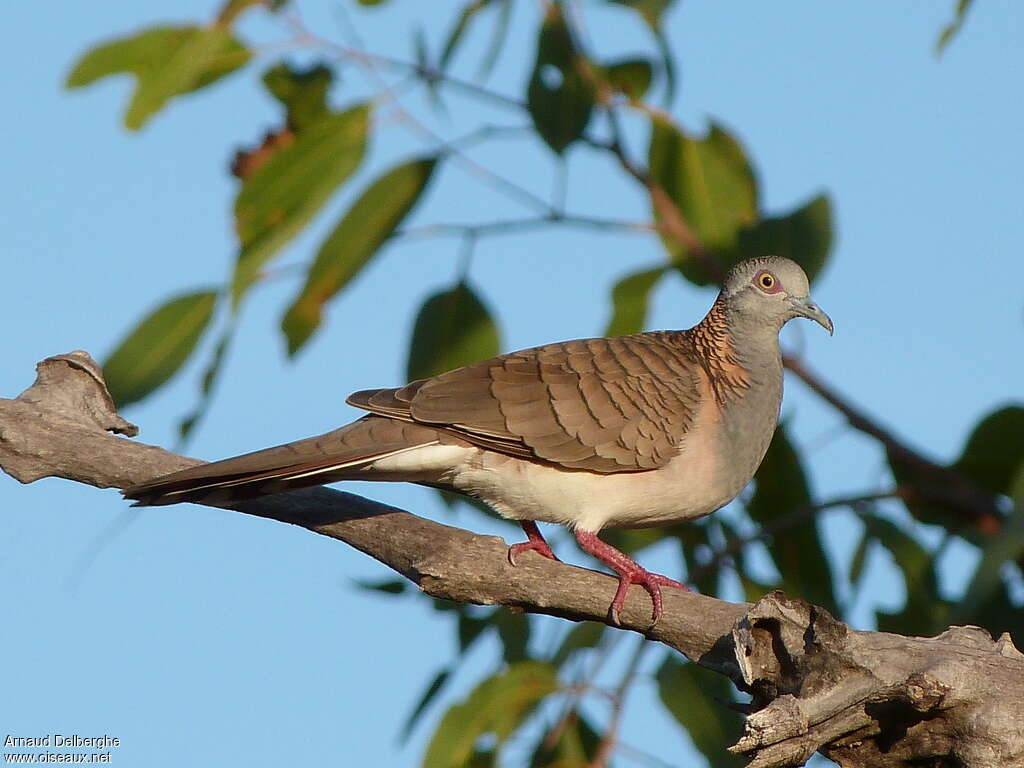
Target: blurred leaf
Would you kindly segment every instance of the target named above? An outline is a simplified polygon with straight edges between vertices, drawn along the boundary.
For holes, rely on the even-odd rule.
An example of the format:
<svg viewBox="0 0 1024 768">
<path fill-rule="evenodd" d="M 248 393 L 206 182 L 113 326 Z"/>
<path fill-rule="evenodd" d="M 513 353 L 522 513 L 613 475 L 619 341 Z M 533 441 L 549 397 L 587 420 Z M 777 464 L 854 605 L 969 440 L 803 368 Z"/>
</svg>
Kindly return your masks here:
<svg viewBox="0 0 1024 768">
<path fill-rule="evenodd" d="M 577 709 L 567 715 L 568 719 L 559 733 L 555 745 L 547 744 L 552 733 L 546 732 L 532 755 L 529 764 L 530 768 L 590 768 L 601 742 L 601 737 L 582 714 Z"/>
<path fill-rule="evenodd" d="M 116 405 L 122 407 L 143 398 L 170 379 L 188 359 L 212 317 L 218 295 L 216 291 L 203 291 L 180 296 L 165 303 L 144 318 L 107 359 L 103 366 L 107 386 Z"/>
<path fill-rule="evenodd" d="M 473 0 L 463 6 L 448 36 L 439 59 L 438 68 L 442 71 L 446 71 L 449 63 L 470 23 L 476 15 L 490 4 L 492 0 Z"/>
<path fill-rule="evenodd" d="M 267 70 L 264 74 L 262 80 L 269 93 L 285 106 L 288 126 L 300 134 L 303 129 L 324 117 L 328 113 L 327 95 L 333 82 L 333 72 L 324 64 L 317 64 L 302 68 L 282 62 Z"/>
<path fill-rule="evenodd" d="M 452 290 L 435 293 L 426 300 L 416 319 L 407 364 L 407 377 L 409 381 L 426 378 L 497 355 L 500 347 L 498 331 L 487 309 L 467 284 L 460 281 Z"/>
<path fill-rule="evenodd" d="M 797 594 L 833 613 L 837 612 L 829 561 L 822 546 L 817 515 L 809 514 L 806 520 L 788 527 L 772 536 L 766 546 L 782 577 L 783 588 L 791 594 Z M 747 506 L 748 514 L 762 526 L 767 526 L 791 515 L 806 512 L 812 503 L 805 473 L 798 454 L 788 439 L 784 425 L 780 425 L 755 476 L 756 490 Z"/>
<path fill-rule="evenodd" d="M 212 400 L 213 388 L 222 368 L 233 334 L 233 323 L 224 333 L 215 348 L 201 379 L 199 402 L 191 412 L 181 420 L 178 428 L 179 438 L 176 448 L 182 448 L 201 418 L 205 415 Z"/>
<path fill-rule="evenodd" d="M 487 52 L 478 71 L 478 76 L 485 79 L 492 71 L 504 47 L 508 34 L 512 13 L 512 0 L 496 0 L 499 4 L 499 9 L 495 24 L 491 41 L 487 48 Z"/>
<path fill-rule="evenodd" d="M 527 616 L 522 613 L 517 613 L 505 607 L 499 607 L 493 615 L 492 621 L 496 628 L 504 649 L 504 657 L 506 662 L 513 663 L 529 659 L 528 648 L 531 627 Z"/>
<path fill-rule="evenodd" d="M 661 186 L 704 247 L 714 252 L 724 253 L 736 248 L 741 227 L 748 226 L 757 221 L 757 187 L 755 177 L 740 145 L 720 127 L 714 125 L 704 139 L 692 139 L 666 119 L 652 119 L 652 131 L 649 152 L 649 163 L 652 176 Z M 702 285 L 716 282 L 696 260 L 692 259 L 680 243 L 663 235 L 663 243 L 682 273 L 689 281 Z M 657 201 L 653 201 L 655 218 L 660 224 L 663 220 Z"/>
<path fill-rule="evenodd" d="M 110 75 L 131 74 L 136 77 L 136 86 L 124 119 L 126 127 L 136 131 L 172 97 L 196 90 L 212 83 L 243 66 L 250 59 L 250 53 L 223 25 L 206 26 L 152 27 L 131 37 L 121 38 L 95 47 L 79 59 L 65 81 L 68 88 L 82 87 Z"/>
<path fill-rule="evenodd" d="M 226 25 L 234 22 L 241 13 L 250 8 L 256 6 L 265 6 L 265 0 L 227 0 L 223 5 L 218 15 L 217 22 Z"/>
<path fill-rule="evenodd" d="M 736 252 L 724 260 L 726 269 L 745 259 L 768 255 L 786 256 L 801 265 L 812 283 L 824 265 L 832 244 L 831 204 L 827 195 L 819 195 L 793 212 L 783 216 L 763 219 L 740 230 Z"/>
<path fill-rule="evenodd" d="M 451 668 L 443 668 L 436 675 L 424 691 L 414 708 L 410 713 L 400 732 L 399 741 L 403 744 L 407 741 L 417 722 L 448 681 L 452 672 Z"/>
<path fill-rule="evenodd" d="M 569 145 L 580 137 L 589 123 L 595 100 L 594 88 L 588 78 L 583 75 L 581 68 L 588 66 L 576 49 L 565 19 L 558 5 L 549 3 L 538 40 L 536 61 L 530 79 L 527 96 L 529 112 L 539 134 L 554 152 L 561 155 Z"/>
<path fill-rule="evenodd" d="M 628 275 L 617 282 L 612 291 L 613 315 L 605 331 L 604 336 L 617 336 L 633 334 L 642 331 L 646 323 L 650 292 L 667 270 L 664 266 Z"/>
<path fill-rule="evenodd" d="M 714 768 L 732 768 L 746 765 L 745 757 L 727 753 L 726 748 L 738 740 L 742 732 L 742 717 L 719 702 L 731 700 L 731 689 L 727 679 L 691 663 L 681 663 L 669 656 L 656 674 L 660 699 L 669 711 L 688 733 L 694 744 Z"/>
<path fill-rule="evenodd" d="M 996 494 L 1008 494 L 1015 474 L 1024 461 L 1024 406 L 1007 406 L 994 411 L 980 421 L 970 436 L 962 453 L 953 468 L 966 475 L 978 485 L 986 490 Z"/>
<path fill-rule="evenodd" d="M 359 106 L 339 114 L 330 114 L 308 126 L 293 144 L 275 154 L 253 175 L 244 182 L 235 202 L 236 229 L 241 245 L 233 281 L 233 302 L 235 306 L 256 277 L 260 268 L 286 243 L 300 231 L 330 196 L 357 168 L 364 156 L 369 114 L 368 106 Z"/>
<path fill-rule="evenodd" d="M 499 747 L 534 710 L 543 698 L 559 689 L 554 668 L 549 665 L 534 661 L 525 661 L 510 666 L 504 671 L 480 683 L 463 702 L 455 705 L 444 715 L 427 749 L 423 762 L 423 768 L 462 768 L 473 753 L 474 746 L 480 737 L 490 732 L 495 735 Z"/>
<path fill-rule="evenodd" d="M 486 630 L 491 626 L 490 617 L 482 618 L 474 616 L 465 611 L 461 611 L 458 618 L 458 632 L 459 650 L 460 654 L 465 653 L 480 636 Z"/>
<path fill-rule="evenodd" d="M 1002 569 L 1006 563 L 1018 561 L 1024 556 L 1024 461 L 1017 468 L 1014 479 L 1010 483 L 1015 504 L 1012 512 L 1007 518 L 999 535 L 991 537 L 987 545 L 982 552 L 982 556 L 963 598 L 953 609 L 951 621 L 960 623 L 973 620 L 984 604 L 990 601 L 1002 585 Z"/>
<path fill-rule="evenodd" d="M 628 58 L 604 66 L 604 75 L 611 87 L 633 101 L 640 101 L 645 97 L 651 85 L 653 77 L 653 67 L 650 61 L 640 58 Z"/>
<path fill-rule="evenodd" d="M 996 638 L 1005 632 L 1010 634 L 1015 646 L 1019 649 L 1024 645 L 1024 613 L 1019 602 L 1011 601 L 1005 582 L 997 579 L 988 597 L 978 605 L 972 613 L 967 614 L 969 623 L 983 627 Z M 953 621 L 947 617 L 947 623 Z"/>
<path fill-rule="evenodd" d="M 610 2 L 628 7 L 637 12 L 645 20 L 653 35 L 659 52 L 666 77 L 666 102 L 671 102 L 674 97 L 676 85 L 675 64 L 670 47 L 664 33 L 662 22 L 665 14 L 676 0 L 609 0 Z"/>
<path fill-rule="evenodd" d="M 356 586 L 363 590 L 380 592 L 391 595 L 398 595 L 403 594 L 412 586 L 409 582 L 403 579 L 385 579 L 378 581 L 355 580 Z"/>
<path fill-rule="evenodd" d="M 744 599 L 749 602 L 755 603 L 779 585 L 762 582 L 750 574 L 749 558 L 752 542 L 744 542 L 743 546 L 739 547 L 733 557 L 735 564 L 735 573 L 744 592 Z M 735 528 L 726 519 L 722 518 L 717 521 L 728 545 L 732 545 L 743 539 Z M 725 594 L 724 580 L 731 575 L 728 567 L 717 567 L 713 573 L 719 577 L 719 586 L 716 594 Z"/>
<path fill-rule="evenodd" d="M 437 159 L 430 157 L 415 160 L 392 168 L 368 187 L 343 216 L 321 246 L 300 293 L 286 312 L 281 325 L 287 339 L 289 356 L 302 348 L 320 324 L 323 306 L 348 284 L 380 249 L 419 200 L 431 178 Z"/>
<path fill-rule="evenodd" d="M 943 28 L 937 41 L 935 48 L 935 54 L 940 57 L 945 49 L 952 40 L 960 31 L 966 19 L 967 14 L 972 4 L 973 0 L 958 0 L 954 18 L 948 25 Z"/>
<path fill-rule="evenodd" d="M 891 613 L 875 611 L 879 630 L 913 635 L 932 634 L 946 626 L 946 608 L 939 598 L 933 556 L 922 545 L 906 532 L 887 519 L 871 515 L 861 516 L 869 534 L 879 542 L 891 555 L 897 568 L 902 572 L 905 585 L 906 599 L 904 606 L 899 612 Z"/>
<path fill-rule="evenodd" d="M 862 534 L 850 563 L 848 579 L 852 585 L 860 581 L 867 560 L 867 556 L 874 538 L 866 529 Z"/>
<path fill-rule="evenodd" d="M 551 657 L 551 662 L 555 667 L 560 668 L 571 658 L 576 651 L 595 647 L 604 635 L 606 625 L 595 622 L 586 621 L 577 623 L 567 632 L 555 654 Z"/>
</svg>

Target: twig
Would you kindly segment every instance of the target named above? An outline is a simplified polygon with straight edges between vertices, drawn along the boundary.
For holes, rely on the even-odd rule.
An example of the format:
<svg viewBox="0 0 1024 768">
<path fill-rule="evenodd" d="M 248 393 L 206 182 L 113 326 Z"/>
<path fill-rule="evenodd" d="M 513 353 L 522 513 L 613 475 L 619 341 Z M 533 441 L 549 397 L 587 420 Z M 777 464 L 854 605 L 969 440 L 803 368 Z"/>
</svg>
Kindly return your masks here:
<svg viewBox="0 0 1024 768">
<path fill-rule="evenodd" d="M 717 550 L 712 550 L 712 559 L 687 574 L 687 581 L 694 583 L 714 572 L 724 560 L 738 553 L 750 544 L 765 540 L 804 523 L 822 511 L 841 506 L 854 506 L 887 499 L 906 499 L 911 495 L 906 489 L 896 488 L 887 491 L 839 497 L 793 510 L 779 517 L 771 523 L 762 527 L 752 535 L 733 539 Z"/>
</svg>

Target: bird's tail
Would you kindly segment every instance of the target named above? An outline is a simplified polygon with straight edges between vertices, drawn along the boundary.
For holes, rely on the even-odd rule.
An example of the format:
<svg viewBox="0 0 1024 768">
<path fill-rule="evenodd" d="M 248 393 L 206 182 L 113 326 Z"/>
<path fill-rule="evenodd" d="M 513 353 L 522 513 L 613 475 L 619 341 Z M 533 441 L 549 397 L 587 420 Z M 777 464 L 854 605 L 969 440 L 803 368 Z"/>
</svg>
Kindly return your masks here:
<svg viewBox="0 0 1024 768">
<path fill-rule="evenodd" d="M 125 497 L 136 501 L 136 506 L 166 505 L 182 502 L 200 502 L 220 505 L 359 476 L 359 471 L 378 460 L 436 442 L 438 433 L 427 427 L 378 416 L 367 416 L 344 427 L 322 435 L 187 469 L 127 488 L 123 492 Z"/>
</svg>

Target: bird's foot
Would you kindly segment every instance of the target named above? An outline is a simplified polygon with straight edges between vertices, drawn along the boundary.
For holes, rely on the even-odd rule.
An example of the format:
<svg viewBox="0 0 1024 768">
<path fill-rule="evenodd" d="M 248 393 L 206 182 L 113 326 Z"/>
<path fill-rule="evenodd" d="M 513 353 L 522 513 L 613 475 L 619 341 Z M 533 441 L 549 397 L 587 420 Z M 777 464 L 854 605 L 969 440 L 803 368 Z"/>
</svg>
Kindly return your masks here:
<svg viewBox="0 0 1024 768">
<path fill-rule="evenodd" d="M 686 585 L 662 575 L 648 571 L 637 564 L 635 568 L 619 572 L 620 579 L 618 588 L 610 608 L 610 615 L 614 624 L 621 625 L 620 616 L 630 584 L 636 584 L 644 588 L 651 597 L 653 605 L 651 621 L 651 627 L 656 625 L 663 612 L 662 586 L 675 588 L 685 591 L 690 591 Z"/>
<path fill-rule="evenodd" d="M 516 557 L 520 554 L 527 551 L 534 551 L 541 555 L 557 562 L 557 558 L 546 541 L 541 534 L 536 524 L 531 521 L 522 521 L 521 524 L 528 537 L 528 541 L 511 545 L 508 550 L 508 558 L 511 565 L 516 565 Z"/>
<path fill-rule="evenodd" d="M 686 585 L 662 575 L 648 571 L 622 552 L 601 540 L 593 532 L 577 531 L 576 538 L 583 549 L 615 570 L 619 575 L 619 585 L 609 611 L 612 622 L 617 625 L 621 625 L 620 617 L 629 586 L 635 584 L 642 586 L 651 597 L 653 605 L 651 628 L 655 625 L 663 613 L 662 586 L 691 591 Z"/>
</svg>

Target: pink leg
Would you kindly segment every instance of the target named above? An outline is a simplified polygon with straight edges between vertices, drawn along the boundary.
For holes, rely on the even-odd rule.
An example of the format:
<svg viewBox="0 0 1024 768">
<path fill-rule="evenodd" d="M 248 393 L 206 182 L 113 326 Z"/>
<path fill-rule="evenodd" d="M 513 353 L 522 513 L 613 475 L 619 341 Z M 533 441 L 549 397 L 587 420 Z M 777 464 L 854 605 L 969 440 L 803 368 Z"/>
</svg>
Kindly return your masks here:
<svg viewBox="0 0 1024 768">
<path fill-rule="evenodd" d="M 615 570 L 620 576 L 619 586 L 610 608 L 611 620 L 616 624 L 620 624 L 620 615 L 629 586 L 634 583 L 642 586 L 650 595 L 653 603 L 652 626 L 657 623 L 663 611 L 661 586 L 672 587 L 686 591 L 690 591 L 686 585 L 664 576 L 647 571 L 624 553 L 601 540 L 592 532 L 576 531 L 575 535 L 578 542 L 584 550 Z"/>
<path fill-rule="evenodd" d="M 508 558 L 511 565 L 516 565 L 516 557 L 524 551 L 534 551 L 545 557 L 557 561 L 558 560 L 540 532 L 535 522 L 531 521 L 521 521 L 521 525 L 527 536 L 529 541 L 511 545 L 508 550 Z"/>
</svg>

